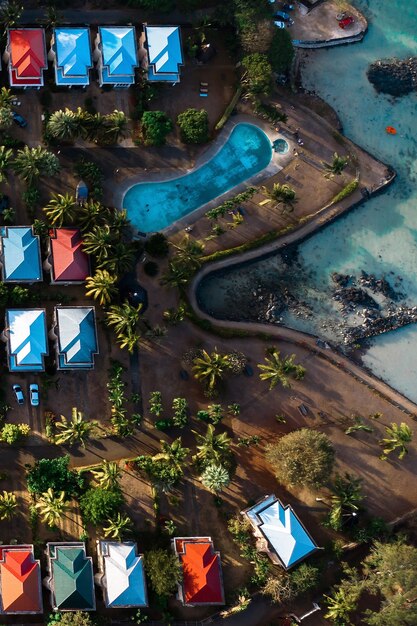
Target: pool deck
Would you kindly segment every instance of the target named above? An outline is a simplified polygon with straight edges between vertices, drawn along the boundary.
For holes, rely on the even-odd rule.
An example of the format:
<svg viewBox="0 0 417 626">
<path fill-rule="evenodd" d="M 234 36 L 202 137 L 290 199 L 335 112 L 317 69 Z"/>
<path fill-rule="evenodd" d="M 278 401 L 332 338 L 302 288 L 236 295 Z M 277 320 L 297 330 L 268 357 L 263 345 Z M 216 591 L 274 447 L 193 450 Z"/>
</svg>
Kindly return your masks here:
<svg viewBox="0 0 417 626">
<path fill-rule="evenodd" d="M 213 158 L 227 141 L 234 128 L 241 123 L 245 123 L 254 125 L 261 129 L 272 143 L 277 139 L 284 139 L 282 134 L 272 129 L 271 125 L 256 118 L 242 113 L 233 117 L 220 132 L 215 141 L 201 154 L 197 158 L 193 167 L 185 169 L 175 168 L 156 172 L 148 171 L 138 174 L 123 181 L 118 187 L 114 195 L 114 202 L 116 207 L 123 208 L 123 199 L 126 193 L 138 183 L 160 182 L 173 180 L 191 173 L 203 166 Z M 202 216 L 210 209 L 218 206 L 227 199 L 243 191 L 249 186 L 256 186 L 266 179 L 279 173 L 292 160 L 292 151 L 295 145 L 293 141 L 285 137 L 289 147 L 289 151 L 283 155 L 272 151 L 272 157 L 268 166 L 253 176 L 209 202 L 202 205 L 162 230 L 166 235 L 170 235 L 189 226 Z"/>
</svg>

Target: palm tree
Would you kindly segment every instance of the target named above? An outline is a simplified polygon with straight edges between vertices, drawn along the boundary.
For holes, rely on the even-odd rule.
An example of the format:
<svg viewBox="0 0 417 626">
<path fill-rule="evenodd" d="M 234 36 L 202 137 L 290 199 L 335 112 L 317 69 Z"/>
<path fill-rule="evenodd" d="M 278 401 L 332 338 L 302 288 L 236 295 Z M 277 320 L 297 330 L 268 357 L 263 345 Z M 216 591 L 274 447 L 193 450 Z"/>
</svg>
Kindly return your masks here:
<svg viewBox="0 0 417 626">
<path fill-rule="evenodd" d="M 163 284 L 169 285 L 173 287 L 180 287 L 187 284 L 194 272 L 188 267 L 181 263 L 171 261 L 168 265 L 168 271 L 164 274 L 163 279 Z"/>
<path fill-rule="evenodd" d="M 86 442 L 92 435 L 97 428 L 98 424 L 97 421 L 86 421 L 82 412 L 78 411 L 77 407 L 72 407 L 72 414 L 70 423 L 62 414 L 61 418 L 61 422 L 56 422 L 56 426 L 61 432 L 56 436 L 55 441 L 58 445 L 67 444 L 71 444 L 79 442 L 84 448 Z"/>
<path fill-rule="evenodd" d="M 2 87 L 0 90 L 0 108 L 7 108 L 11 109 L 12 103 L 15 97 L 12 93 L 11 90 L 6 87 Z"/>
<path fill-rule="evenodd" d="M 107 312 L 107 324 L 114 327 L 115 335 L 122 335 L 128 333 L 134 333 L 141 318 L 142 304 L 139 304 L 135 307 L 126 301 L 121 305 L 112 305 Z"/>
<path fill-rule="evenodd" d="M 59 160 L 53 153 L 49 152 L 40 146 L 33 148 L 25 147 L 17 151 L 17 155 L 13 163 L 15 173 L 31 187 L 42 176 L 51 176 L 57 173 L 60 168 Z"/>
<path fill-rule="evenodd" d="M 405 457 L 408 452 L 408 450 L 405 444 L 411 442 L 413 433 L 409 426 L 403 422 L 401 424 L 391 423 L 391 427 L 386 427 L 386 431 L 387 437 L 382 439 L 379 443 L 379 445 L 383 446 L 383 454 L 380 456 L 381 460 L 386 460 L 388 455 L 398 449 L 398 459 L 401 460 Z"/>
<path fill-rule="evenodd" d="M 4 491 L 0 496 L 0 520 L 9 520 L 14 516 L 16 512 L 15 510 L 17 506 L 17 499 L 15 494 L 11 492 Z"/>
<path fill-rule="evenodd" d="M 5 224 L 13 224 L 15 220 L 16 214 L 15 209 L 11 207 L 8 207 L 4 209 L 3 214 L 3 220 Z"/>
<path fill-rule="evenodd" d="M 11 0 L 7 0 L 1 4 L 0 11 L 0 21 L 3 25 L 5 34 L 8 28 L 12 28 L 16 26 L 24 10 L 24 6 L 18 2 Z"/>
<path fill-rule="evenodd" d="M 166 460 L 169 465 L 177 470 L 182 472 L 185 459 L 188 455 L 190 451 L 189 448 L 182 447 L 182 441 L 180 436 L 170 444 L 168 442 L 161 440 L 160 441 L 162 447 L 162 451 L 151 458 L 154 461 Z"/>
<path fill-rule="evenodd" d="M 107 143 L 116 143 L 127 135 L 128 131 L 128 119 L 123 111 L 114 110 L 112 113 L 105 116 L 105 129 L 103 135 L 103 137 Z"/>
<path fill-rule="evenodd" d="M 69 503 L 66 499 L 66 495 L 63 490 L 56 495 L 51 487 L 48 491 L 42 494 L 35 505 L 35 508 L 38 509 L 42 517 L 42 521 L 50 527 L 56 526 L 64 513 L 69 507 Z"/>
<path fill-rule="evenodd" d="M 7 171 L 11 163 L 13 156 L 13 150 L 9 149 L 4 146 L 0 146 L 0 183 L 4 182 L 7 177 Z"/>
<path fill-rule="evenodd" d="M 356 609 L 359 595 L 358 592 L 352 593 L 350 587 L 339 586 L 339 588 L 334 591 L 332 596 L 324 595 L 327 606 L 327 613 L 323 616 L 327 619 L 332 620 L 333 623 L 338 624 L 350 624 L 350 615 Z"/>
<path fill-rule="evenodd" d="M 57 11 L 56 7 L 52 4 L 48 4 L 45 9 L 46 28 L 54 28 L 57 24 L 62 23 L 63 19 L 62 15 Z"/>
<path fill-rule="evenodd" d="M 132 269 L 134 257 L 134 253 L 132 247 L 122 242 L 116 242 L 111 249 L 111 256 L 101 262 L 100 267 L 108 270 L 120 276 Z"/>
<path fill-rule="evenodd" d="M 336 476 L 333 487 L 333 494 L 331 498 L 331 510 L 329 516 L 329 522 L 331 527 L 335 530 L 341 530 L 343 515 L 344 511 L 348 511 L 352 514 L 359 510 L 359 505 L 363 498 L 361 491 L 361 479 L 354 477 L 347 472 L 344 477 L 339 475 Z"/>
<path fill-rule="evenodd" d="M 117 541 L 121 541 L 123 534 L 131 530 L 133 525 L 132 521 L 127 515 L 123 515 L 118 511 L 116 518 L 112 520 L 107 520 L 108 526 L 103 528 L 104 536 L 109 537 Z"/>
<path fill-rule="evenodd" d="M 137 333 L 129 333 L 123 334 L 123 333 L 117 336 L 117 341 L 119 345 L 120 349 L 126 349 L 131 355 L 138 346 L 141 336 Z"/>
<path fill-rule="evenodd" d="M 212 463 L 217 464 L 222 464 L 223 461 L 229 457 L 230 451 L 231 439 L 226 432 L 215 434 L 215 428 L 212 424 L 208 424 L 206 435 L 202 435 L 195 431 L 192 431 L 196 438 L 197 444 L 197 452 L 193 459 L 193 461 L 205 466 Z"/>
<path fill-rule="evenodd" d="M 102 465 L 96 470 L 90 470 L 95 479 L 98 483 L 101 488 L 111 491 L 115 489 L 119 486 L 119 480 L 121 476 L 121 472 L 119 466 L 117 462 L 103 461 Z"/>
<path fill-rule="evenodd" d="M 287 184 L 274 183 L 272 189 L 270 190 L 265 187 L 263 189 L 264 193 L 271 199 L 277 202 L 281 202 L 292 205 L 296 199 L 296 194 L 294 189 Z"/>
<path fill-rule="evenodd" d="M 223 466 L 218 464 L 210 463 L 205 469 L 201 476 L 201 481 L 204 486 L 211 491 L 216 494 L 222 491 L 229 484 L 230 480 L 230 476 L 228 470 Z"/>
<path fill-rule="evenodd" d="M 5 130 L 9 128 L 12 124 L 12 113 L 10 107 L 6 106 L 0 108 L 0 129 L 4 131 Z"/>
<path fill-rule="evenodd" d="M 280 357 L 280 352 L 275 349 L 268 349 L 267 352 L 270 357 L 265 357 L 266 365 L 262 364 L 258 364 L 258 368 L 261 370 L 260 379 L 271 382 L 269 388 L 271 390 L 279 383 L 285 388 L 290 388 L 291 386 L 289 379 L 289 374 L 294 374 L 294 377 L 298 380 L 304 379 L 305 373 L 305 368 L 294 363 L 295 355 L 288 356 L 283 358 Z"/>
<path fill-rule="evenodd" d="M 106 270 L 97 269 L 95 275 L 86 278 L 86 295 L 91 296 L 96 300 L 98 300 L 100 305 L 103 306 L 110 303 L 112 299 L 117 293 L 116 283 L 117 281 L 117 276 L 112 275 Z"/>
<path fill-rule="evenodd" d="M 223 378 L 224 372 L 230 368 L 230 357 L 226 354 L 223 355 L 217 352 L 217 348 L 210 354 L 205 350 L 201 350 L 200 355 L 193 359 L 193 365 L 192 370 L 196 379 L 205 382 L 208 389 L 213 390 L 216 386 L 219 380 Z"/>
<path fill-rule="evenodd" d="M 72 141 L 80 135 L 85 114 L 80 107 L 75 112 L 65 107 L 65 110 L 59 110 L 52 113 L 47 123 L 47 130 L 55 139 Z"/>
<path fill-rule="evenodd" d="M 177 263 L 179 262 L 189 268 L 198 269 L 201 264 L 200 258 L 204 250 L 204 245 L 201 241 L 191 238 L 188 232 L 183 238 L 179 244 L 172 244 L 176 250 L 175 261 Z"/>
<path fill-rule="evenodd" d="M 100 113 L 90 114 L 86 113 L 83 120 L 83 124 L 82 131 L 83 137 L 97 144 L 103 134 L 105 130 L 105 117 Z"/>
<path fill-rule="evenodd" d="M 94 226 L 91 231 L 84 235 L 83 248 L 87 254 L 94 255 L 97 259 L 98 263 L 102 263 L 106 259 L 111 256 L 112 246 L 114 242 L 114 234 L 108 223 L 101 226 L 99 225 Z"/>
<path fill-rule="evenodd" d="M 99 202 L 91 200 L 83 205 L 79 212 L 79 216 L 77 220 L 83 232 L 88 232 L 95 226 L 100 226 L 104 224 L 108 221 L 109 215 L 109 210 Z"/>
<path fill-rule="evenodd" d="M 348 163 L 349 159 L 348 157 L 340 157 L 336 151 L 333 156 L 333 160 L 331 164 L 323 161 L 322 163 L 326 170 L 325 176 L 332 178 L 336 175 L 340 175 L 343 171 Z"/>
<path fill-rule="evenodd" d="M 109 217 L 108 221 L 112 229 L 117 231 L 121 234 L 126 227 L 130 224 L 130 220 L 127 216 L 127 209 L 121 209 L 119 210 L 115 209 L 109 213 Z"/>
<path fill-rule="evenodd" d="M 73 195 L 67 193 L 65 194 L 53 194 L 47 206 L 43 210 L 51 226 L 61 227 L 63 224 L 68 225 L 73 223 L 75 219 L 77 203 Z"/>
</svg>

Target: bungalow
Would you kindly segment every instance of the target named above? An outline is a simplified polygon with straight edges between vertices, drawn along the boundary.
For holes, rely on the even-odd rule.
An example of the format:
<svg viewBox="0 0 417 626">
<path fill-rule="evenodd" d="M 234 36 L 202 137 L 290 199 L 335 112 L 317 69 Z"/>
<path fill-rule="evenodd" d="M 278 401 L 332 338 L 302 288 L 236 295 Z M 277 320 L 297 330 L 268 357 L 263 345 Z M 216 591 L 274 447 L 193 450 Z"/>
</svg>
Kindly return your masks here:
<svg viewBox="0 0 417 626">
<path fill-rule="evenodd" d="M 55 339 L 55 343 L 57 354 L 57 366 L 59 370 L 80 369 L 94 369 L 94 355 L 99 353 L 98 346 L 97 333 L 94 307 L 84 307 L 56 306 L 54 316 L 54 327 L 51 334 L 51 338 Z"/>
<path fill-rule="evenodd" d="M 284 506 L 273 494 L 265 497 L 253 506 L 241 512 L 251 523 L 257 542 L 258 549 L 266 553 L 274 564 L 281 565 L 286 571 L 317 550 L 317 546 L 295 513 L 290 505 Z"/>
<path fill-rule="evenodd" d="M 33 227 L 5 227 L 1 229 L 1 252 L 2 278 L 4 282 L 23 282 L 30 283 L 39 282 L 43 280 L 42 272 L 40 248 L 39 237 L 33 233 Z"/>
<path fill-rule="evenodd" d="M 48 57 L 54 63 L 55 75 L 55 81 L 58 86 L 87 86 L 89 83 L 89 71 L 92 67 L 92 56 L 89 31 L 88 27 L 61 27 L 54 28 L 51 41 L 51 47 Z"/>
<path fill-rule="evenodd" d="M 133 542 L 125 542 L 121 543 L 103 540 L 97 542 L 97 550 L 99 573 L 95 577 L 96 582 L 102 589 L 106 608 L 120 608 L 143 607 L 148 606 L 143 559 L 143 555 L 137 555 L 137 545 Z"/>
<path fill-rule="evenodd" d="M 183 65 L 183 58 L 181 44 L 180 28 L 177 26 L 150 26 L 144 25 L 144 31 L 141 38 L 141 47 L 145 50 L 145 54 L 142 54 L 142 67 L 148 72 L 148 81 L 160 81 L 164 82 L 175 83 L 180 80 L 179 68 Z"/>
<path fill-rule="evenodd" d="M 135 37 L 135 29 L 132 27 L 118 27 L 105 26 L 99 27 L 95 43 L 94 59 L 97 61 L 97 67 L 99 74 L 99 81 L 100 87 L 104 85 L 111 85 L 117 87 L 128 87 L 135 82 L 135 69 L 138 65 L 138 60 Z"/>
<path fill-rule="evenodd" d="M 7 309 L 5 319 L 5 328 L 2 334 L 2 338 L 7 344 L 7 354 L 9 370 L 13 372 L 26 371 L 45 371 L 44 358 L 48 353 L 46 321 L 46 314 L 45 309 Z"/>
<path fill-rule="evenodd" d="M 34 559 L 34 552 L 33 545 L 0 546 L 0 614 L 5 615 L 42 613 L 43 609 L 41 585 L 40 561 Z"/>
<path fill-rule="evenodd" d="M 8 64 L 10 85 L 12 87 L 30 88 L 31 87 L 39 88 L 44 85 L 43 72 L 47 67 L 47 61 L 45 39 L 45 31 L 41 28 L 21 28 L 19 29 L 9 29 L 7 33 L 7 44 L 4 56 L 4 61 Z"/>
<path fill-rule="evenodd" d="M 211 537 L 177 537 L 172 540 L 173 550 L 178 557 L 182 568 L 183 576 L 182 582 L 178 586 L 178 598 L 184 606 L 198 606 L 221 605 L 225 603 L 220 555 L 220 553 L 214 551 L 213 543 Z"/>
<path fill-rule="evenodd" d="M 83 250 L 83 244 L 81 234 L 79 229 L 69 228 L 57 228 L 50 230 L 49 249 L 49 253 L 48 257 L 44 263 L 44 269 L 49 270 L 51 275 L 51 284 L 67 284 L 83 283 L 90 274 L 90 264 L 88 255 Z"/>
<path fill-rule="evenodd" d="M 46 552 L 47 560 L 48 576 L 44 581 L 45 586 L 50 590 L 52 609 L 58 611 L 88 611 L 95 610 L 95 600 L 93 576 L 92 558 L 86 556 L 85 544 L 81 542 L 48 542 Z"/>
</svg>

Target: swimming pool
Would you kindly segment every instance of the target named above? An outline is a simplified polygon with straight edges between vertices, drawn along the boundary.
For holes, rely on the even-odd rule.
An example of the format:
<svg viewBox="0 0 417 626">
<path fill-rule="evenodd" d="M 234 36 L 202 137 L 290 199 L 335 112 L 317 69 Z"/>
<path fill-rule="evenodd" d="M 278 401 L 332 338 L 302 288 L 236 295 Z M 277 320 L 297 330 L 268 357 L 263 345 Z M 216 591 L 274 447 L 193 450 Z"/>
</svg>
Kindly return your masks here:
<svg viewBox="0 0 417 626">
<path fill-rule="evenodd" d="M 289 150 L 289 146 L 288 142 L 284 139 L 278 139 L 273 142 L 273 145 L 274 151 L 280 154 L 284 154 L 288 153 Z"/>
<path fill-rule="evenodd" d="M 267 167 L 272 157 L 271 142 L 263 131 L 253 124 L 239 123 L 233 130 L 227 140 L 213 158 L 198 168 L 180 177 L 169 180 L 136 184 L 127 191 L 123 200 L 123 204 L 134 227 L 143 232 L 154 232 L 165 228 L 181 218 L 247 180 Z"/>
</svg>

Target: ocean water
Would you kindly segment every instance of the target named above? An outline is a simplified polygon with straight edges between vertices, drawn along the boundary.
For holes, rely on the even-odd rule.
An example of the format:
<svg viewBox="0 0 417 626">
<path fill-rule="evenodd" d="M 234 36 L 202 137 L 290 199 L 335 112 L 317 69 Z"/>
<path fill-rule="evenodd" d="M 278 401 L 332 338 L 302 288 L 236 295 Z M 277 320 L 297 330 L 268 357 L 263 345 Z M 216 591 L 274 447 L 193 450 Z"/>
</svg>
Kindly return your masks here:
<svg viewBox="0 0 417 626">
<path fill-rule="evenodd" d="M 224 317 L 239 309 L 239 301 L 255 302 L 255 287 L 265 287 L 266 291 L 280 290 L 287 280 L 293 292 L 304 302 L 308 315 L 300 317 L 292 313 L 285 312 L 279 320 L 286 325 L 334 340 L 339 332 L 340 312 L 330 296 L 332 271 L 356 275 L 362 270 L 385 277 L 392 286 L 404 294 L 404 304 L 412 306 L 417 304 L 417 93 L 396 100 L 376 93 L 365 75 L 369 64 L 376 59 L 396 56 L 402 58 L 417 55 L 417 0 L 356 0 L 355 4 L 369 18 L 369 31 L 362 43 L 324 50 L 311 51 L 303 69 L 303 82 L 306 89 L 314 90 L 338 111 L 347 136 L 396 169 L 398 178 L 388 191 L 365 204 L 342 219 L 327 227 L 299 246 L 294 271 L 289 273 L 280 256 L 260 260 L 241 270 L 233 270 L 203 285 L 201 296 L 216 316 Z M 372 339 L 363 361 L 376 374 L 413 400 L 417 402 L 417 324 Z M 395 136 L 387 135 L 384 129 L 388 125 L 394 126 L 399 133 Z"/>
<path fill-rule="evenodd" d="M 128 190 L 123 199 L 123 204 L 133 225 L 142 232 L 153 232 L 161 230 L 210 201 L 235 187 L 267 167 L 272 157 L 271 142 L 263 131 L 253 124 L 240 123 L 235 127 L 224 145 L 207 163 L 183 176 L 170 180 L 136 184 Z"/>
</svg>

